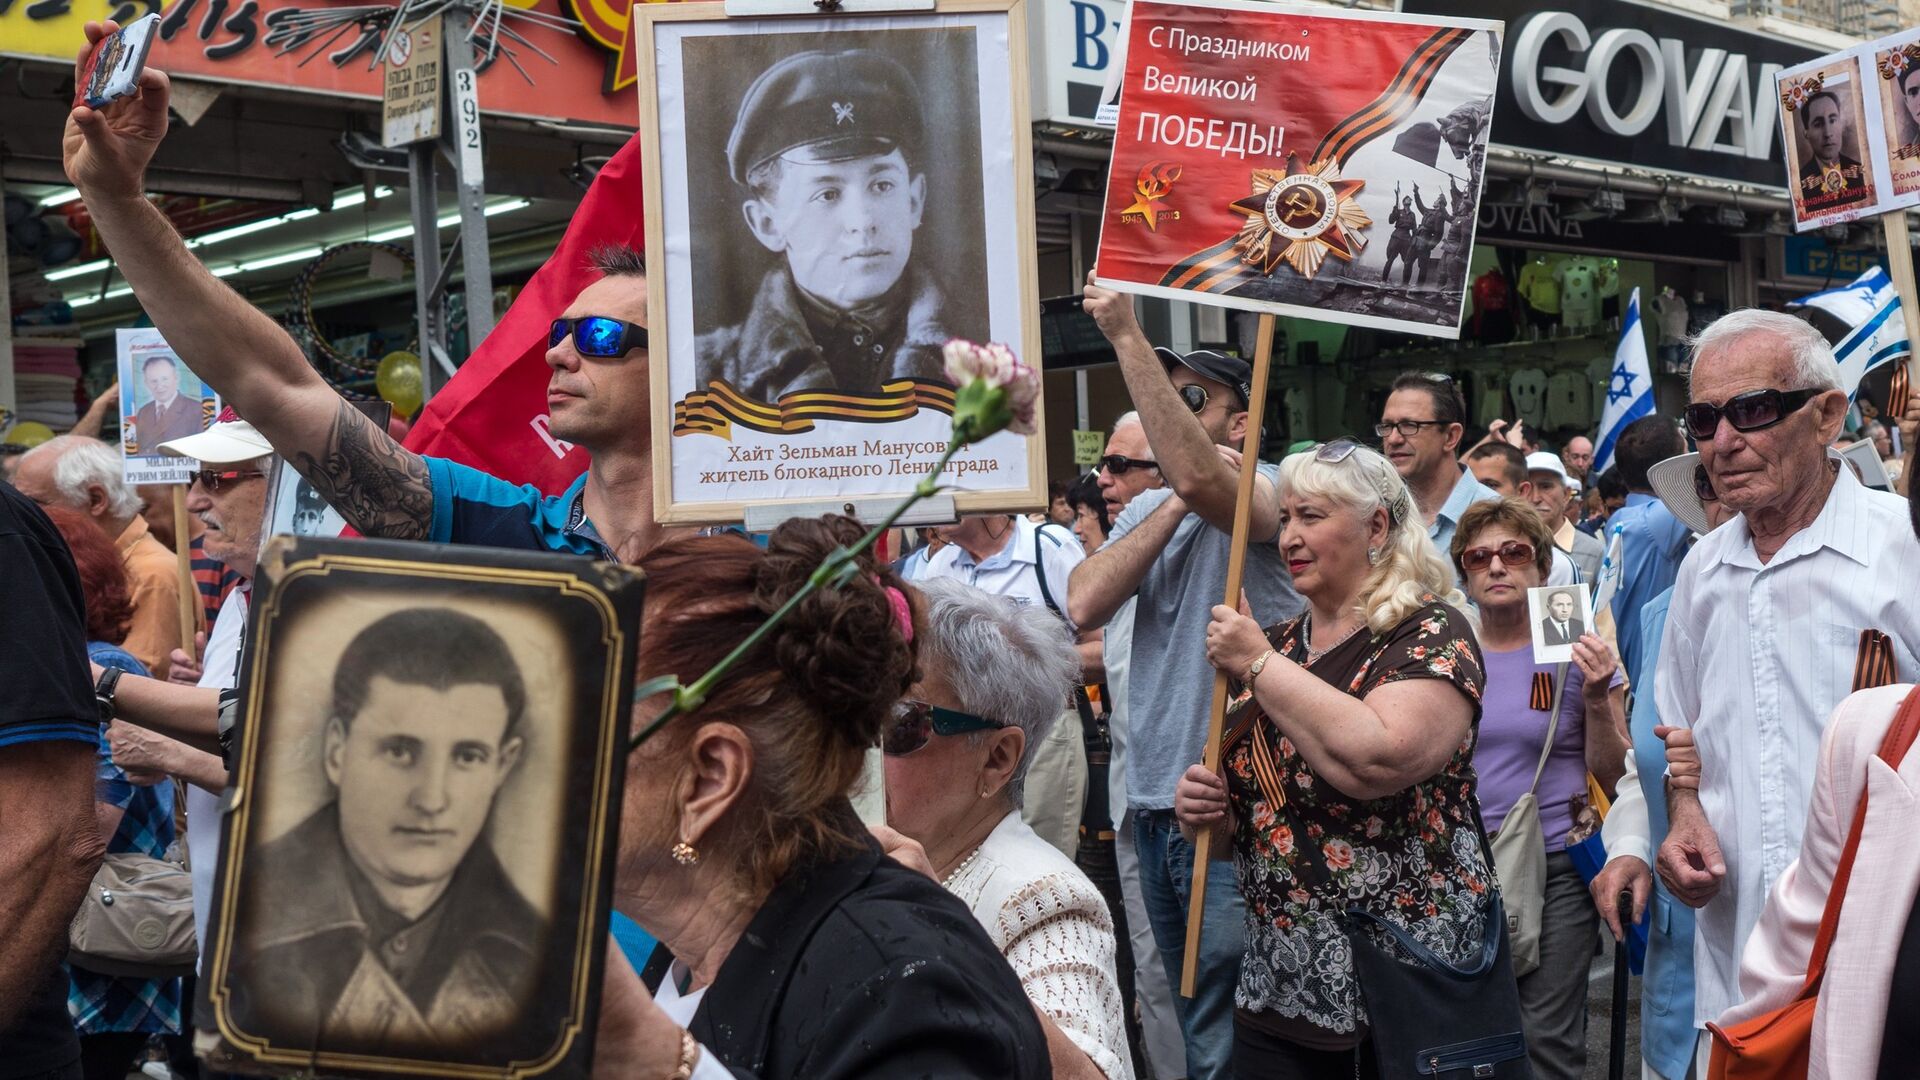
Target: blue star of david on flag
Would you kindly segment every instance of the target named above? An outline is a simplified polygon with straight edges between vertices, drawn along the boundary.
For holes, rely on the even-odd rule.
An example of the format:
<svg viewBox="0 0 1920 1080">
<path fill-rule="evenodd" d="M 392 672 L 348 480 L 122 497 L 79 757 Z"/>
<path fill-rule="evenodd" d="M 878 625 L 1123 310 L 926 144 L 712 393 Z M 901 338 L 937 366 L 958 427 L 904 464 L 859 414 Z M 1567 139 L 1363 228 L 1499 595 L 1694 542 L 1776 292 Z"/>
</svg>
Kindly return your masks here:
<svg viewBox="0 0 1920 1080">
<path fill-rule="evenodd" d="M 1616 350 L 1616 362 L 1611 374 L 1590 476 L 1597 476 L 1611 466 L 1618 438 L 1629 424 L 1652 413 L 1654 406 L 1653 382 L 1641 319 L 1639 289 L 1635 288 L 1630 296 L 1623 321 L 1622 334 Z"/>
</svg>

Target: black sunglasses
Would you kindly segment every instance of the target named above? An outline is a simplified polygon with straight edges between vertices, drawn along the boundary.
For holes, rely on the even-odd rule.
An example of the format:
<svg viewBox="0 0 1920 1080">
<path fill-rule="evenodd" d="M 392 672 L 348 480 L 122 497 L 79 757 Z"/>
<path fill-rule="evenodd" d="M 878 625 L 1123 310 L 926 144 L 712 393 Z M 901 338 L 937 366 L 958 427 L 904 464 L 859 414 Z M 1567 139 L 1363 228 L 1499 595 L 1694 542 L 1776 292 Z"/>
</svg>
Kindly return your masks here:
<svg viewBox="0 0 1920 1080">
<path fill-rule="evenodd" d="M 632 349 L 644 349 L 649 346 L 646 328 L 610 317 L 587 316 L 574 319 L 555 319 L 550 326 L 549 348 L 557 346 L 571 334 L 578 352 L 583 355 L 601 358 L 615 358 L 623 356 Z"/>
<path fill-rule="evenodd" d="M 885 754 L 891 756 L 906 756 L 924 748 L 933 734 L 952 735 L 983 730 L 996 730 L 1008 726 L 1004 723 L 910 699 L 897 702 L 882 735 L 881 746 Z"/>
<path fill-rule="evenodd" d="M 1197 415 L 1204 410 L 1210 399 L 1208 391 L 1202 386 L 1192 383 L 1178 386 L 1178 393 L 1183 402 L 1191 412 Z"/>
<path fill-rule="evenodd" d="M 1100 458 L 1099 466 L 1114 476 L 1121 476 L 1135 469 L 1157 469 L 1159 465 L 1155 461 L 1140 459 L 1132 459 L 1124 455 L 1110 454 Z"/>
<path fill-rule="evenodd" d="M 264 472 L 253 470 L 197 470 L 192 475 L 190 484 L 197 482 L 210 494 L 218 494 L 224 485 L 232 484 L 246 478 L 266 476 Z"/>
<path fill-rule="evenodd" d="M 1817 388 L 1783 391 L 1769 388 L 1736 395 L 1720 406 L 1705 402 L 1694 402 L 1687 405 L 1683 414 L 1687 428 L 1695 440 L 1713 439 L 1723 416 L 1737 432 L 1751 432 L 1765 429 L 1781 422 L 1788 416 L 1827 391 Z"/>
<path fill-rule="evenodd" d="M 1697 496 L 1703 503 L 1717 501 L 1717 494 L 1713 488 L 1710 477 L 1705 466 L 1701 464 L 1696 466 L 1693 477 L 1694 488 Z"/>
</svg>

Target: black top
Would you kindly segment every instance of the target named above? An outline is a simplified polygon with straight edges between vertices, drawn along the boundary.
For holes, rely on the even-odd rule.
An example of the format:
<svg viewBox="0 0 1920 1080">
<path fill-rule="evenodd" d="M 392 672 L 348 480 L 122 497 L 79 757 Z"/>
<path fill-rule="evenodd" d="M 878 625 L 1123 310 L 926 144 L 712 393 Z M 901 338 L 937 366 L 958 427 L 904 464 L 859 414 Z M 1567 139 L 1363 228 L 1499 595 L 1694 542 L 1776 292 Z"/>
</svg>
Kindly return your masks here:
<svg viewBox="0 0 1920 1080">
<path fill-rule="evenodd" d="M 6 483 L 0 483 L 0 688 L 0 754 L 25 743 L 65 739 L 86 742 L 90 766 L 99 734 L 88 669 L 83 605 L 78 575 L 62 537 L 38 507 Z M 63 1066 L 79 1058 L 79 1047 L 66 1007 L 67 979 L 57 963 L 26 975 L 42 985 L 11 1028 L 0 1032 L 0 1078 L 37 1075 Z"/>
<path fill-rule="evenodd" d="M 882 855 L 870 839 L 852 854 L 797 868 L 775 888 L 724 962 L 689 1026 L 693 1035 L 739 1078 L 756 1080 L 936 1077 L 1041 1080 L 1051 1075 L 1044 1032 L 1016 976 L 967 907 L 938 884 Z M 664 946 L 645 971 L 650 986 L 657 987 L 666 968 Z M 843 813 L 853 828 L 860 828 L 849 806 Z"/>
<path fill-rule="evenodd" d="M 1914 1022 L 1915 1015 L 1920 1015 L 1920 903 L 1915 903 L 1909 912 L 1903 937 L 1893 966 L 1878 1072 L 1879 1080 L 1905 1080 L 1914 1074 L 1915 1062 L 1920 1060 L 1920 1025 Z"/>
</svg>

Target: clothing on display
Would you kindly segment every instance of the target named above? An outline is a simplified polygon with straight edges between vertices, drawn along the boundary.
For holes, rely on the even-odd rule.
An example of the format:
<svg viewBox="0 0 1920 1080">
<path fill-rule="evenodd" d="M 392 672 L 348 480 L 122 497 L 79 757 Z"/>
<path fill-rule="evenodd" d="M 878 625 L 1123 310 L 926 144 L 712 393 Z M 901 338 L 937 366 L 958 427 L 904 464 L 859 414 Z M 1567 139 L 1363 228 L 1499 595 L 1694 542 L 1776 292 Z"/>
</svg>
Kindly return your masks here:
<svg viewBox="0 0 1920 1080">
<path fill-rule="evenodd" d="M 1554 278 L 1559 287 L 1559 295 L 1563 322 L 1570 330 L 1591 327 L 1599 321 L 1600 304 L 1597 262 L 1586 258 L 1574 258 L 1561 263 L 1554 272 Z"/>
<path fill-rule="evenodd" d="M 1664 345 L 1682 342 L 1687 337 L 1689 329 L 1689 304 L 1670 287 L 1665 287 L 1652 299 L 1651 308 L 1655 314 L 1658 327 L 1660 344 Z"/>
<path fill-rule="evenodd" d="M 1702 291 L 1696 290 L 1693 294 L 1689 312 L 1687 336 L 1696 336 L 1705 331 L 1709 326 L 1727 313 L 1726 305 L 1716 300 L 1710 300 Z"/>
<path fill-rule="evenodd" d="M 1515 332 L 1512 291 L 1506 278 L 1498 267 L 1489 269 L 1474 280 L 1473 288 L 1473 335 L 1484 344 L 1501 344 L 1512 340 Z"/>
<path fill-rule="evenodd" d="M 1544 429 L 1577 428 L 1585 430 L 1597 421 L 1592 406 L 1592 399 L 1586 374 L 1581 371 L 1559 371 L 1549 376 L 1546 397 Z"/>
<path fill-rule="evenodd" d="M 1601 299 L 1601 315 L 1604 320 L 1613 320 L 1619 318 L 1621 314 L 1619 297 L 1621 287 L 1619 262 L 1618 258 L 1608 258 L 1599 261 L 1598 287 Z"/>
<path fill-rule="evenodd" d="M 1561 310 L 1560 287 L 1550 266 L 1544 257 L 1537 257 L 1521 270 L 1517 284 L 1519 293 L 1535 313 L 1558 316 Z"/>
<path fill-rule="evenodd" d="M 1471 413 L 1477 426 L 1487 428 L 1496 420 L 1504 418 L 1506 411 L 1505 373 L 1497 370 L 1474 371 L 1472 378 L 1477 406 Z"/>
<path fill-rule="evenodd" d="M 1535 430 L 1541 430 L 1547 427 L 1545 402 L 1548 384 L 1548 377 L 1545 372 L 1537 368 L 1527 368 L 1513 372 L 1509 380 L 1508 389 L 1512 398 L 1516 417 Z"/>
</svg>

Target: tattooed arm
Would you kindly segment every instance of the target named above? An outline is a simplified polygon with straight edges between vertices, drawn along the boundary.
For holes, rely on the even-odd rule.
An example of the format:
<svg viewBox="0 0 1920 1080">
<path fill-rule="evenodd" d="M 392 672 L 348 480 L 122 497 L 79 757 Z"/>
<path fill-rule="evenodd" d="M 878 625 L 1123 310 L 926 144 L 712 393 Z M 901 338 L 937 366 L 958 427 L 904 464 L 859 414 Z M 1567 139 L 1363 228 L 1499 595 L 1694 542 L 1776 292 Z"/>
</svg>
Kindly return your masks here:
<svg viewBox="0 0 1920 1080">
<path fill-rule="evenodd" d="M 168 84 L 165 75 L 149 67 L 137 97 L 119 100 L 98 111 L 78 107 L 69 118 L 64 138 L 64 163 L 117 267 L 168 342 L 194 372 L 251 423 L 363 534 L 412 539 L 425 538 L 431 524 L 432 495 L 425 461 L 402 448 L 353 409 L 318 375 L 288 332 L 209 272 L 189 250 L 170 222 L 144 195 L 143 172 L 167 130 Z M 105 28 L 89 23 L 88 40 L 96 40 Z"/>
<path fill-rule="evenodd" d="M 350 403 L 339 399 L 332 432 L 318 456 L 303 449 L 290 457 L 297 469 L 361 535 L 411 540 L 427 540 L 432 521 L 433 495 L 426 460 L 401 446 Z"/>
</svg>

